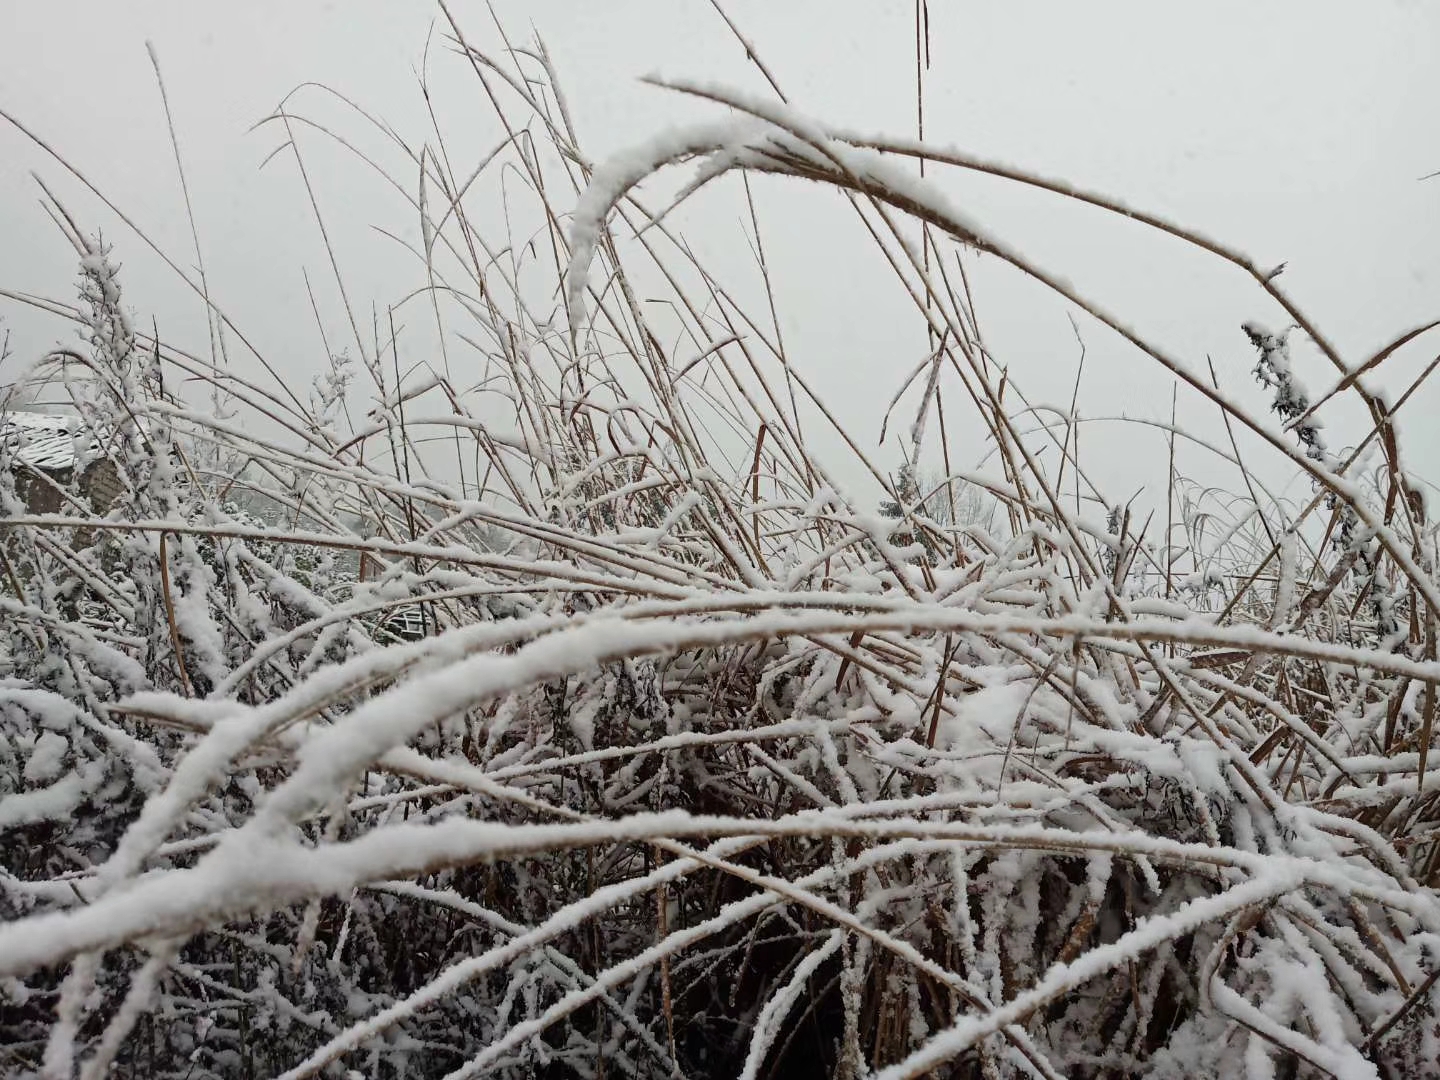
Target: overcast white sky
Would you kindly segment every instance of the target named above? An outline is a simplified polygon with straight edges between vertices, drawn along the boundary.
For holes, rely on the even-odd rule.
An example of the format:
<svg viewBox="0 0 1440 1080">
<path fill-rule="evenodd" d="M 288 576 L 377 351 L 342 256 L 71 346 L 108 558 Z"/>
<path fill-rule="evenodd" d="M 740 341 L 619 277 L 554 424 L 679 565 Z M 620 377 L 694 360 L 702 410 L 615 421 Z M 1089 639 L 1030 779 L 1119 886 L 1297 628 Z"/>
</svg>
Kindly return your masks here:
<svg viewBox="0 0 1440 1080">
<path fill-rule="evenodd" d="M 1418 181 L 1440 167 L 1440 4 L 1411 0 L 1211 0 L 1205 3 L 931 0 L 932 67 L 927 77 L 927 137 L 1073 181 L 1178 219 L 1271 263 L 1288 262 L 1284 283 L 1353 363 L 1407 328 L 1440 316 L 1440 180 Z M 422 141 L 426 124 L 415 75 L 437 9 L 427 0 L 254 0 L 223 4 L 190 0 L 0 0 L 0 106 L 55 144 L 186 266 L 190 242 L 145 41 L 153 41 L 162 60 L 189 171 L 213 289 L 265 353 L 298 371 L 314 370 L 319 344 L 302 286 L 302 267 L 324 286 L 325 256 L 291 163 L 259 167 L 279 136 L 246 130 L 303 80 L 328 82 Z M 1208 353 L 1233 388 L 1263 408 L 1239 322 L 1280 318 L 1238 275 L 1142 230 L 1049 197 L 975 179 L 944 179 L 956 200 L 997 232 L 1202 369 Z M 517 39 L 541 32 L 562 71 L 586 149 L 597 158 L 707 111 L 637 81 L 656 70 L 760 90 L 763 85 L 705 0 L 496 0 L 502 20 Z M 798 364 L 828 386 L 838 410 L 872 435 L 879 430 L 875 404 L 916 359 L 924 337 L 836 197 L 772 184 L 761 188 L 761 213 L 781 280 L 784 325 Z M 913 5 L 907 0 L 732 0 L 726 8 L 764 55 L 799 108 L 850 128 L 913 134 Z M 72 297 L 75 261 L 38 206 L 31 169 L 47 177 L 87 223 L 103 226 L 126 264 L 129 302 L 165 334 L 204 346 L 200 311 L 104 210 L 13 129 L 0 124 L 0 287 Z M 1068 401 L 1076 351 L 1063 307 L 997 270 L 980 280 L 979 309 L 994 346 L 1034 398 Z M 343 259 L 363 302 L 392 300 L 416 279 L 367 225 L 419 232 L 398 201 L 340 166 L 319 178 Z M 1141 358 L 1094 324 L 1082 327 L 1090 350 L 1082 413 L 1168 414 L 1169 385 Z M 460 152 L 492 141 L 491 117 L 465 64 L 437 47 L 430 64 L 445 133 Z M 1160 438 L 1129 431 L 1102 448 L 1103 471 L 1124 498 L 1164 450 Z M 1406 409 L 1412 469 L 1440 480 L 1440 388 L 1421 395 Z M 0 304 L 19 361 L 70 333 Z M 1401 388 L 1440 347 L 1438 333 L 1391 359 L 1380 384 Z M 497 41 L 483 4 L 452 0 L 452 8 L 477 44 Z M 724 249 L 733 211 L 722 200 L 708 223 L 697 205 L 699 241 Z M 1312 388 L 1327 385 L 1330 370 L 1302 348 L 1301 367 Z M 1332 441 L 1343 443 L 1347 411 L 1330 419 Z M 313 112 L 340 120 L 343 114 L 313 97 Z"/>
</svg>

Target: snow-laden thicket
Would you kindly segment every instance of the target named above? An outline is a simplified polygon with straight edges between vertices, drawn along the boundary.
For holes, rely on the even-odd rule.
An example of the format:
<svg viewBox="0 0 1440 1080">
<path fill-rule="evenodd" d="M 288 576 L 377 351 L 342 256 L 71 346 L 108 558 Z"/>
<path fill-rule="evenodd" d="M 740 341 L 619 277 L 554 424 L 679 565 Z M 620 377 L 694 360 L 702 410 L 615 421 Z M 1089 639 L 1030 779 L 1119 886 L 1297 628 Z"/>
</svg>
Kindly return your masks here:
<svg viewBox="0 0 1440 1080">
<path fill-rule="evenodd" d="M 1440 840 L 1434 528 L 1406 475 L 1388 407 L 1359 387 L 1376 427 L 1353 451 L 1329 448 L 1287 352 L 1300 335 L 1351 371 L 1266 271 L 1204 237 L 1069 186 L 949 151 L 835 133 L 773 102 L 684 87 L 732 106 L 736 121 L 668 134 L 604 165 L 580 150 L 543 51 L 492 60 L 462 46 L 513 132 L 473 175 L 443 152 L 396 142 L 417 174 L 422 305 L 468 375 L 401 379 L 391 316 L 307 391 L 261 369 L 217 306 L 209 359 L 148 336 L 109 250 L 51 202 L 80 263 L 79 303 L 47 305 L 80 326 L 84 345 L 43 361 L 124 479 L 121 499 L 98 518 L 72 483 L 61 516 L 30 516 L 17 493 L 18 446 L 0 446 L 0 994 L 0 1072 L 7 1076 L 984 1077 L 1423 1076 L 1440 1057 Z M 741 307 L 632 189 L 683 160 L 700 166 L 688 190 L 749 170 L 844 193 L 930 325 L 932 350 L 914 370 L 900 465 L 851 439 L 852 463 L 821 461 L 800 427 L 829 414 L 785 354 L 769 312 Z M 1088 485 L 1070 415 L 1025 433 L 1017 391 L 982 349 L 962 270 L 975 249 L 1009 261 L 1123 336 L 1312 480 L 1306 505 L 1278 504 L 1249 476 L 1233 496 L 1172 482 L 1161 543 L 1123 508 L 1084 518 L 1077 505 L 1115 505 Z M 1259 313 L 1281 306 L 1290 332 L 1250 323 L 1258 385 L 1220 389 L 958 212 L 913 173 L 913 160 L 988 172 L 1140 219 L 1254 277 Z M 998 466 L 961 484 L 937 434 L 949 414 L 988 430 Z M 512 215 L 534 214 L 535 234 L 487 230 L 486 178 L 504 169 Z M 847 495 L 838 477 L 869 471 L 874 490 Z M 375 408 L 346 414 L 361 386 Z"/>
</svg>

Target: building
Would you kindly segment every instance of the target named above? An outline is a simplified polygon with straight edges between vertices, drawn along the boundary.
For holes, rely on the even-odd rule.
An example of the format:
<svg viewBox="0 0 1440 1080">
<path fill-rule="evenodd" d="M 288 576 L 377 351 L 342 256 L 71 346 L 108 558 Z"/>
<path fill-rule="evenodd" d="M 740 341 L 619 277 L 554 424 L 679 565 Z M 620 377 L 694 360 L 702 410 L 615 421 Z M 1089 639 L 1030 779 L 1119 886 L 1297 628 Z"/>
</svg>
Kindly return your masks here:
<svg viewBox="0 0 1440 1080">
<path fill-rule="evenodd" d="M 66 501 L 63 493 L 74 481 L 80 495 L 88 504 L 89 513 L 104 514 L 124 490 L 116 464 L 102 452 L 98 443 L 77 417 L 14 410 L 0 413 L 0 459 L 6 462 L 14 474 L 16 489 L 31 514 L 75 513 L 81 509 Z"/>
</svg>

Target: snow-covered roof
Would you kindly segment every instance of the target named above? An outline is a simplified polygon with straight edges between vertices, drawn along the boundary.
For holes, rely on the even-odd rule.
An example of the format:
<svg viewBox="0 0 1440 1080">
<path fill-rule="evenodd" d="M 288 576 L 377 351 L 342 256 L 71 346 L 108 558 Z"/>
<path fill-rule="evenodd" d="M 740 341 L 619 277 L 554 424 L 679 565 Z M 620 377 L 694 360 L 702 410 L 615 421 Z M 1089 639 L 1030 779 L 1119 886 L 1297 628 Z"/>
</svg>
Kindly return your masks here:
<svg viewBox="0 0 1440 1080">
<path fill-rule="evenodd" d="M 79 418 L 22 411 L 11 411 L 0 414 L 0 444 L 13 451 L 20 462 L 35 468 L 54 471 L 72 468 L 76 464 L 77 452 L 92 456 L 99 453 L 98 441 L 84 431 Z"/>
</svg>

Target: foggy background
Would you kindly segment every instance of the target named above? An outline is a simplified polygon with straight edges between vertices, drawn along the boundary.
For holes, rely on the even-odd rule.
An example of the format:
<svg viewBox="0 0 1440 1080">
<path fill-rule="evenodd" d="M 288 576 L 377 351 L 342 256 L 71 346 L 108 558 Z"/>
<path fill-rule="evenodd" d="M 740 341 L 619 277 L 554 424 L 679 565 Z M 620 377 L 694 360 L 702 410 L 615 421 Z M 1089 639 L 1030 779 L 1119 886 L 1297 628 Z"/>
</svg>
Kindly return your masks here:
<svg viewBox="0 0 1440 1080">
<path fill-rule="evenodd" d="M 1407 329 L 1440 316 L 1440 179 L 1420 180 L 1440 166 L 1440 5 L 1398 0 L 1241 0 L 1190 5 L 1105 2 L 931 2 L 925 138 L 1091 188 L 1176 220 L 1285 271 L 1281 284 L 1354 365 Z M 180 0 L 0 0 L 0 106 L 62 153 L 186 269 L 195 261 L 147 40 L 157 48 L 180 137 L 213 296 L 269 360 L 304 383 L 326 362 L 302 275 L 308 271 L 332 347 L 349 333 L 314 218 L 292 157 L 266 158 L 285 138 L 273 124 L 249 130 L 302 82 L 325 83 L 383 119 L 413 145 L 432 139 L 418 75 L 425 65 L 441 131 L 463 175 L 499 132 L 469 65 L 447 46 L 445 20 L 431 0 L 256 0 L 226 5 Z M 929 174 L 968 215 L 1201 372 L 1210 356 L 1227 390 L 1263 413 L 1269 398 L 1250 376 L 1255 357 L 1238 324 L 1252 318 L 1283 328 L 1283 315 L 1240 272 L 1147 229 L 1047 194 L 932 167 Z M 788 180 L 754 182 L 789 355 L 869 448 L 878 439 L 882 406 L 925 352 L 924 327 L 842 197 Z M 706 0 L 496 1 L 499 20 L 516 45 L 542 34 L 565 86 L 584 150 L 597 161 L 672 125 L 717 117 L 718 109 L 639 82 L 651 73 L 714 81 L 762 94 L 765 84 Z M 725 6 L 801 111 L 850 130 L 915 135 L 915 5 L 863 0 L 733 0 Z M 88 229 L 102 229 L 124 268 L 126 299 L 145 328 L 156 318 L 162 337 L 203 354 L 207 339 L 202 304 L 84 188 L 15 128 L 0 121 L 0 288 L 72 300 L 77 260 L 38 204 L 37 171 Z M 424 283 L 420 267 L 377 227 L 419 244 L 419 221 L 405 202 L 325 139 L 301 132 L 318 197 L 353 301 L 367 314 Z M 976 309 L 991 349 L 1032 401 L 1068 405 L 1079 351 L 1064 304 L 990 258 L 975 262 Z M 1088 351 L 1079 413 L 1168 418 L 1172 383 L 1152 362 L 1087 317 L 1076 317 Z M 1116 501 L 1164 480 L 1165 436 L 1155 430 L 1096 423 L 1082 432 L 1082 455 Z M 685 207 L 679 220 L 698 253 L 758 294 L 734 178 Z M 1409 467 L 1427 481 L 1440 479 L 1440 390 L 1427 386 L 1399 416 Z M 0 300 L 11 349 L 0 383 L 56 343 L 74 341 L 73 328 Z M 330 95 L 302 88 L 289 105 L 383 156 L 384 141 Z M 1399 394 L 1440 348 L 1440 331 L 1398 352 L 1368 384 Z M 495 52 L 502 42 L 484 4 L 455 0 L 450 6 L 472 44 Z M 1362 412 L 1348 400 L 1323 411 L 1332 451 L 1364 434 Z M 1334 383 L 1334 370 L 1298 335 L 1291 342 L 1302 379 L 1315 394 Z M 949 423 L 956 468 L 970 468 L 985 450 L 974 418 Z M 1182 444 L 1177 469 L 1236 488 L 1240 477 Z M 1181 393 L 1180 423 L 1225 438 L 1213 408 Z M 888 469 L 901 463 L 894 442 L 875 456 Z M 1295 472 L 1267 450 L 1280 485 Z M 427 343 L 417 336 L 407 359 L 422 362 Z"/>
</svg>

